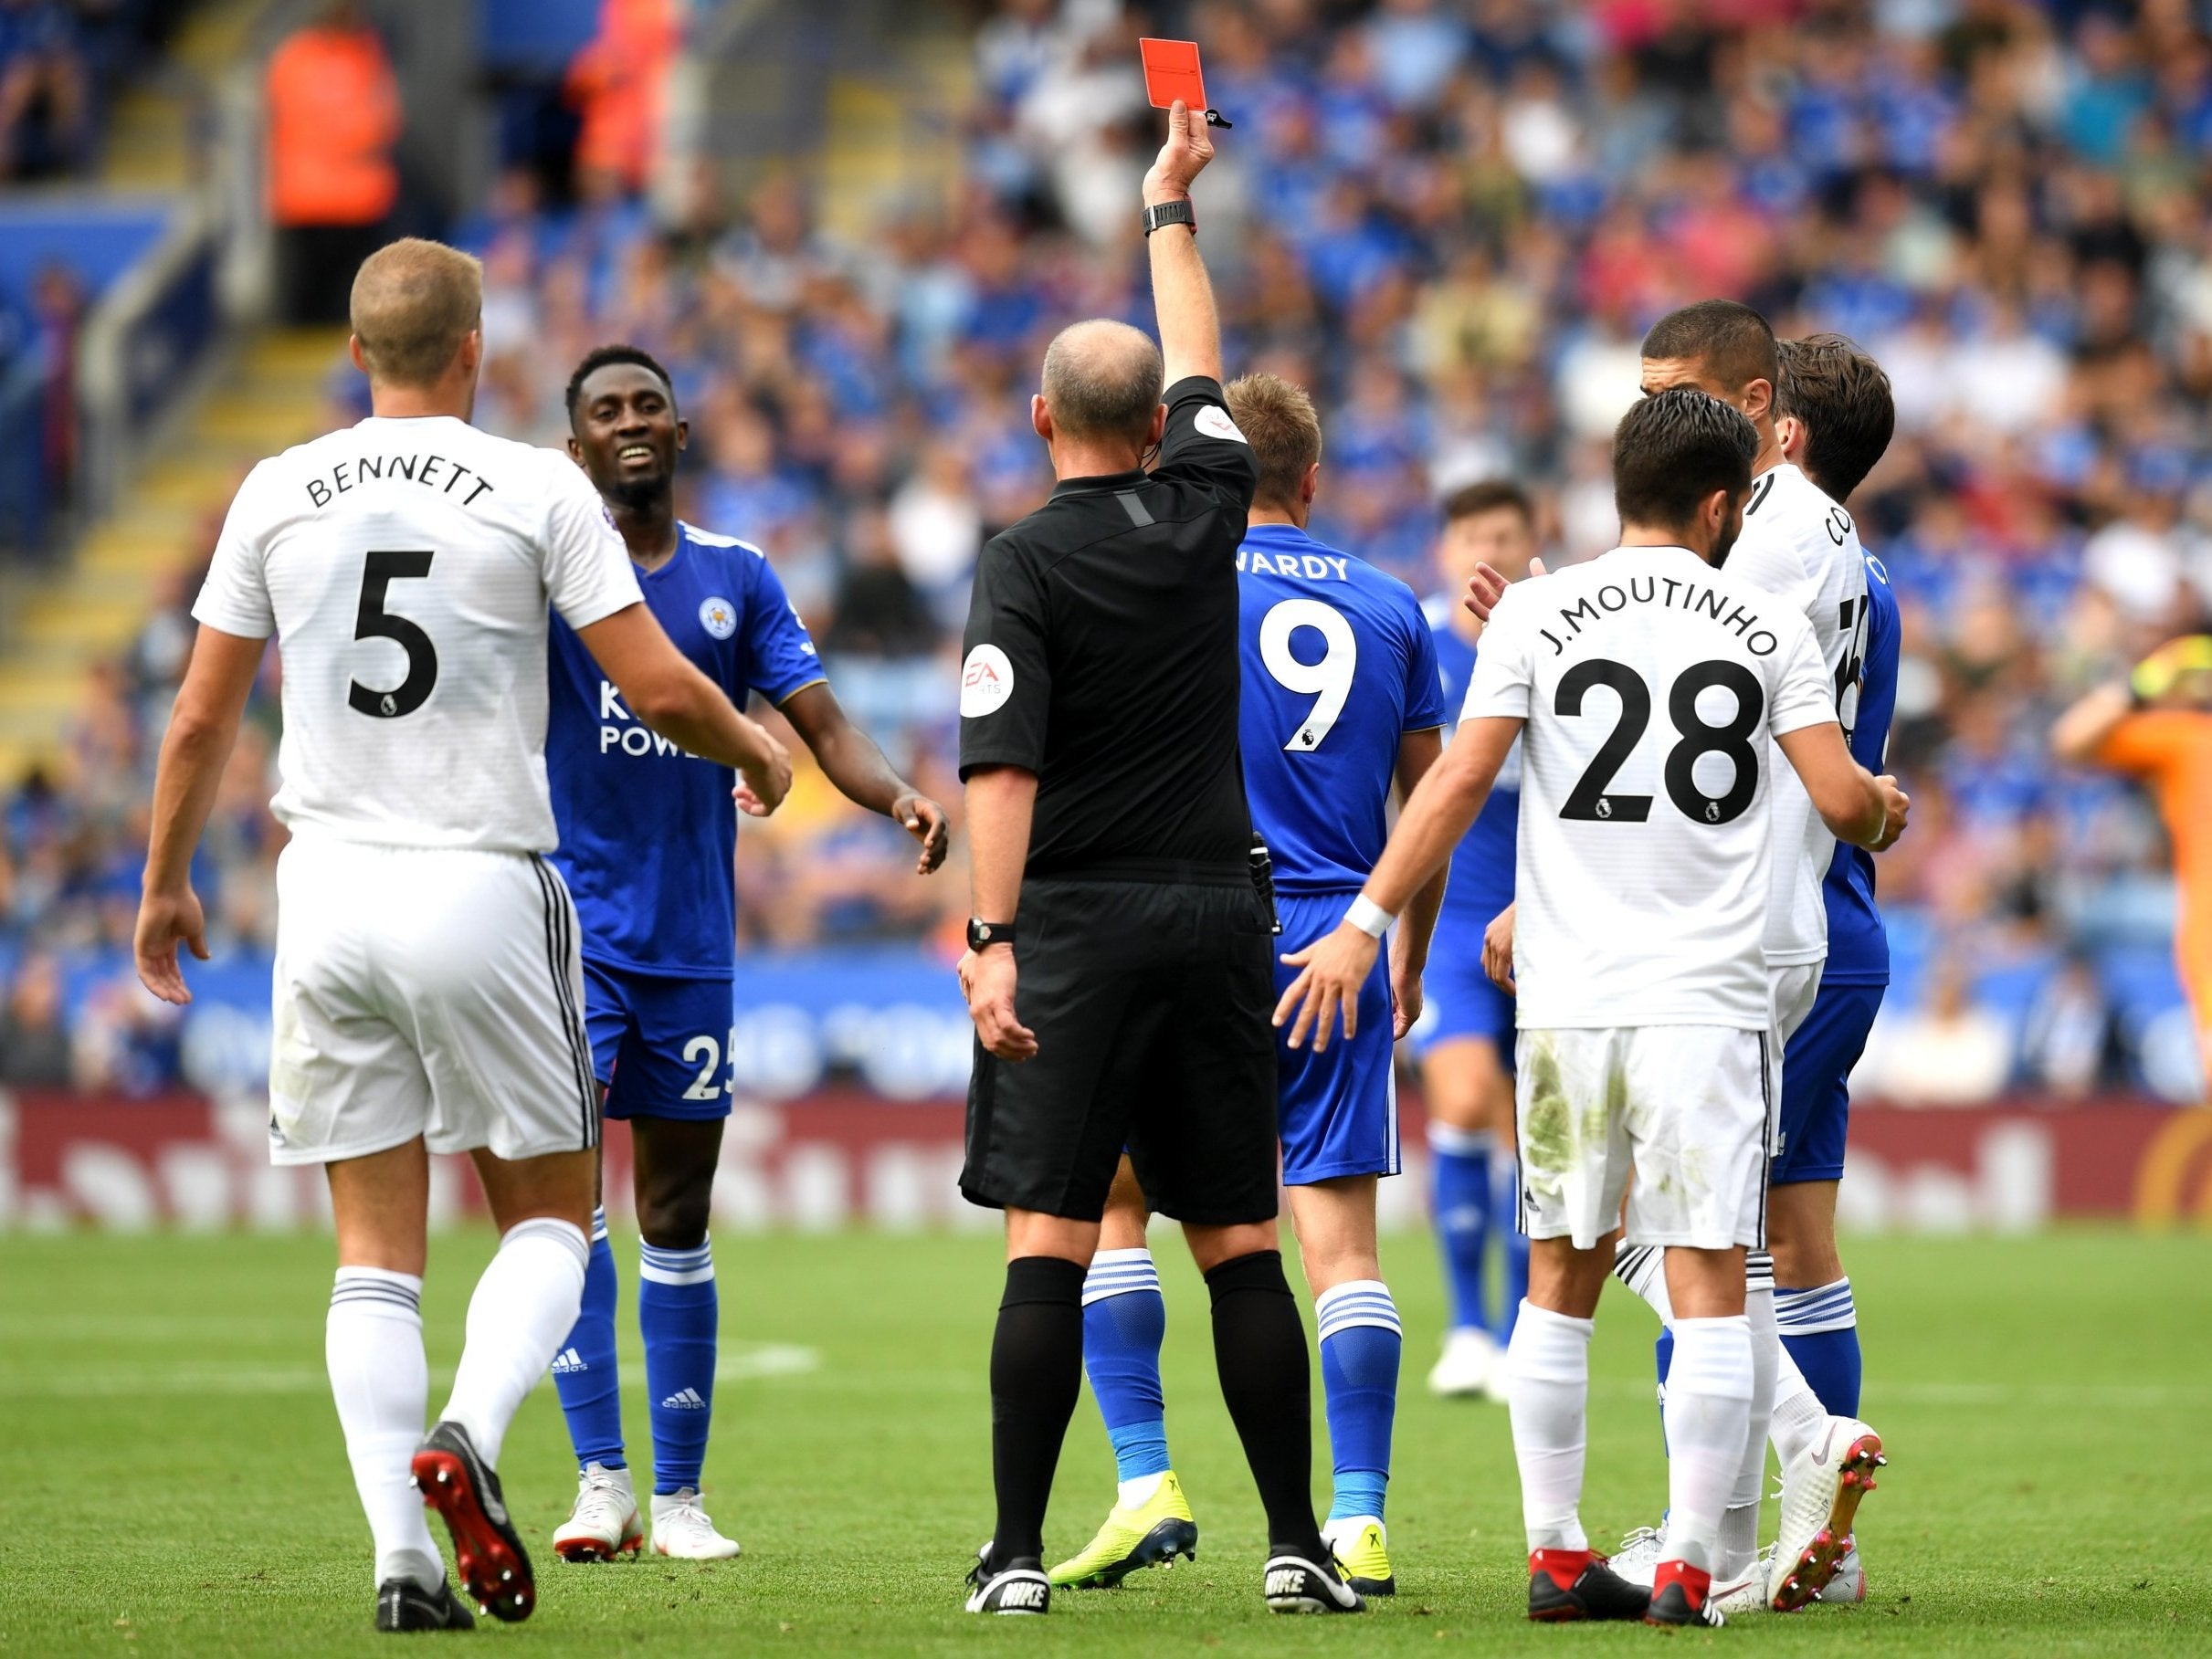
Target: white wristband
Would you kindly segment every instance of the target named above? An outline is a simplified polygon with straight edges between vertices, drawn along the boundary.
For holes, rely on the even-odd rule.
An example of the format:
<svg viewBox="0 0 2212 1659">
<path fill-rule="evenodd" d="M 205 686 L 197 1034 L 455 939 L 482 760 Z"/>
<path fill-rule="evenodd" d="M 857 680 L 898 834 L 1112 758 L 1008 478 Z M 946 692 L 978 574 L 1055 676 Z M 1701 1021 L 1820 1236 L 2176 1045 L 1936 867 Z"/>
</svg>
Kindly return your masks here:
<svg viewBox="0 0 2212 1659">
<path fill-rule="evenodd" d="M 1384 937 L 1394 919 L 1391 914 L 1365 897 L 1364 893 L 1354 898 L 1342 919 L 1377 940 Z"/>
</svg>

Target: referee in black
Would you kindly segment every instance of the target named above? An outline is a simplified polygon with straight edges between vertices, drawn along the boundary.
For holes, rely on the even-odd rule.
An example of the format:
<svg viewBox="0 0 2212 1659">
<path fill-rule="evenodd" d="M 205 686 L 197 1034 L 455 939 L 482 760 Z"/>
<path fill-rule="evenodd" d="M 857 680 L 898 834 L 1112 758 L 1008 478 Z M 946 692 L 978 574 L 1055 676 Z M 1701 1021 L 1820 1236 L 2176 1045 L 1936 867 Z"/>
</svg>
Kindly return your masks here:
<svg viewBox="0 0 2212 1659">
<path fill-rule="evenodd" d="M 1188 188 L 1213 153 L 1206 126 L 1179 103 L 1143 194 L 1160 349 L 1134 327 L 1101 320 L 1073 324 L 1050 343 L 1031 417 L 1059 480 L 1048 504 L 993 539 L 980 557 L 964 645 L 961 759 L 973 863 L 973 909 L 961 977 L 979 1037 L 970 1092 L 964 1195 L 1006 1212 L 1007 1270 L 991 1357 L 996 1528 L 971 1576 L 970 1612 L 1044 1613 L 1051 1591 L 1041 1567 L 1043 1518 L 1081 1373 L 1081 1289 L 1124 1146 L 1153 1210 L 1180 1220 L 1210 1289 L 1217 1371 L 1266 1510 L 1270 1545 L 1262 1591 L 1277 1612 L 1363 1610 L 1319 1538 L 1311 1501 L 1310 1360 L 1279 1249 L 1271 910 L 1255 887 L 1238 743 L 1238 551 L 1257 477 L 1251 451 L 1224 406 L 1217 313 L 1196 243 Z"/>
</svg>

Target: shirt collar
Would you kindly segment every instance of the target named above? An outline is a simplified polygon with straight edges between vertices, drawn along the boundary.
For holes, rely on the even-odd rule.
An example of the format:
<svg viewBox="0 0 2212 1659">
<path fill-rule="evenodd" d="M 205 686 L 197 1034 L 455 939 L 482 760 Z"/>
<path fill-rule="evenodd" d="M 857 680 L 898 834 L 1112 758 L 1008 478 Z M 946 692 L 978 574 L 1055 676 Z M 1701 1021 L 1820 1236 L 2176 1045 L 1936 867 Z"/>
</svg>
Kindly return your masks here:
<svg viewBox="0 0 2212 1659">
<path fill-rule="evenodd" d="M 1056 499 L 1068 495 L 1115 492 L 1141 487 L 1148 481 L 1150 476 L 1142 467 L 1124 472 L 1070 478 L 1059 481 L 1051 491 L 1051 499 Z"/>
</svg>

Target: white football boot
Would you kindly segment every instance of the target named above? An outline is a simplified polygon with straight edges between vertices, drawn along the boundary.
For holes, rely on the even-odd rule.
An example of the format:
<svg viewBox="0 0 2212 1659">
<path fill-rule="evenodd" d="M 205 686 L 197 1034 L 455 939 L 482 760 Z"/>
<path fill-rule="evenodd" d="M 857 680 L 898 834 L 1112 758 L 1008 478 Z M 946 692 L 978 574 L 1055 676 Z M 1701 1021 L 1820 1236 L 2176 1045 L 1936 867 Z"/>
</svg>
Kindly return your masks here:
<svg viewBox="0 0 2212 1659">
<path fill-rule="evenodd" d="M 1716 1580 L 1711 1586 L 1709 1596 L 1712 1605 L 1722 1615 L 1728 1617 L 1764 1611 L 1767 1604 L 1767 1587 L 1771 1580 L 1775 1548 L 1770 1545 L 1764 1549 L 1743 1572 L 1726 1582 Z"/>
<path fill-rule="evenodd" d="M 1838 1564 L 1833 1575 L 1817 1598 L 1823 1605 L 1849 1604 L 1864 1601 L 1867 1595 L 1867 1581 L 1861 1559 L 1854 1538 Z"/>
<path fill-rule="evenodd" d="M 1863 1422 L 1833 1416 L 1809 1453 L 1784 1467 L 1779 1538 L 1768 1592 L 1769 1604 L 1777 1612 L 1796 1612 L 1821 1596 L 1850 1547 L 1854 1517 L 1862 1497 L 1875 1487 L 1874 1472 L 1886 1463 L 1880 1436 Z"/>
<path fill-rule="evenodd" d="M 653 1553 L 676 1559 L 711 1560 L 733 1559 L 742 1552 L 738 1541 L 721 1535 L 700 1506 L 698 1491 L 686 1486 L 671 1496 L 656 1494 L 651 1497 Z"/>
<path fill-rule="evenodd" d="M 1665 1542 L 1664 1522 L 1658 1528 L 1638 1528 L 1626 1536 L 1617 1550 L 1610 1558 L 1607 1564 L 1613 1574 L 1630 1583 L 1648 1590 L 1652 1586 Z"/>
<path fill-rule="evenodd" d="M 585 1468 L 580 1476 L 578 1493 L 571 1517 L 553 1535 L 553 1550 L 562 1560 L 572 1562 L 598 1562 L 637 1552 L 643 1541 L 643 1530 L 635 1500 L 630 1471 L 627 1468 L 611 1469 L 595 1462 Z"/>
<path fill-rule="evenodd" d="M 1427 1376 L 1427 1387 L 1433 1394 L 1447 1397 L 1479 1397 L 1490 1391 L 1493 1376 L 1502 1382 L 1503 1357 L 1489 1332 L 1479 1328 L 1454 1328 L 1448 1335 L 1443 1353 Z"/>
</svg>

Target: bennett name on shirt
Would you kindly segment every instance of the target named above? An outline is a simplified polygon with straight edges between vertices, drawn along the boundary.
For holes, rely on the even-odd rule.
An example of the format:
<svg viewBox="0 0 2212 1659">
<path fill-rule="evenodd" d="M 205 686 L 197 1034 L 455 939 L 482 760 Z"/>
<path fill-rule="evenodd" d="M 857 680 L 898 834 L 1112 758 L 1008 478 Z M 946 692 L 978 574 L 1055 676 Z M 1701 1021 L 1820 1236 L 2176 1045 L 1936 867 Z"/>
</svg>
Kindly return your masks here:
<svg viewBox="0 0 2212 1659">
<path fill-rule="evenodd" d="M 469 467 L 437 453 L 418 454 L 364 455 L 337 461 L 329 468 L 328 482 L 320 475 L 302 481 L 312 506 L 318 510 L 362 483 L 399 478 L 428 489 L 437 485 L 441 467 L 445 469 L 445 484 L 437 493 L 450 495 L 463 477 L 477 480 L 459 502 L 464 506 L 473 505 L 479 496 L 495 490 L 491 480 Z"/>
</svg>

